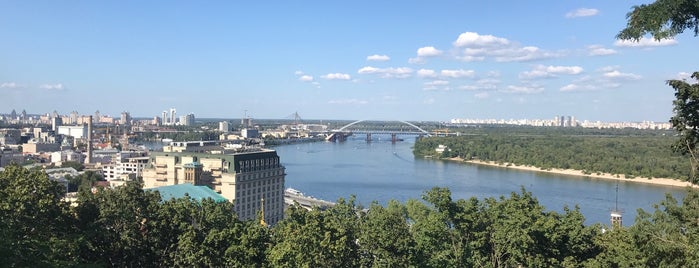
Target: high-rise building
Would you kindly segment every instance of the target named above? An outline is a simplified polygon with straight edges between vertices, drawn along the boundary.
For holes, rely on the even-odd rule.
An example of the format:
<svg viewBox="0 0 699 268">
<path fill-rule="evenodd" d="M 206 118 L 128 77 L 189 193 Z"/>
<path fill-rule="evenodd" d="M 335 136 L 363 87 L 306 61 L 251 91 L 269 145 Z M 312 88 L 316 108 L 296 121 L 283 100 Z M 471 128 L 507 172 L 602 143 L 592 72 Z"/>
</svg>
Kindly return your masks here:
<svg viewBox="0 0 699 268">
<path fill-rule="evenodd" d="M 170 117 L 169 124 L 171 125 L 175 125 L 177 121 L 176 113 L 176 109 L 175 108 L 171 108 L 170 111 Z"/>
<path fill-rule="evenodd" d="M 162 122 L 161 121 L 162 125 L 167 125 L 169 124 L 168 117 L 168 113 L 167 111 L 163 111 L 162 114 L 162 120 L 161 118 Z"/>
<path fill-rule="evenodd" d="M 128 125 L 130 124 L 132 119 L 129 112 L 124 111 L 124 112 L 121 113 L 120 122 L 121 125 Z"/>
<path fill-rule="evenodd" d="M 285 168 L 280 162 L 276 151 L 262 149 L 258 151 L 229 154 L 173 153 L 152 153 L 149 167 L 143 170 L 144 188 L 149 188 L 186 183 L 197 185 L 207 185 L 233 203 L 235 212 L 241 220 L 257 219 L 259 213 L 264 211 L 264 222 L 274 224 L 283 218 L 284 196 Z"/>
<path fill-rule="evenodd" d="M 221 121 L 223 122 L 219 122 L 219 131 L 222 132 L 226 133 L 230 131 L 230 126 L 228 121 Z"/>
</svg>

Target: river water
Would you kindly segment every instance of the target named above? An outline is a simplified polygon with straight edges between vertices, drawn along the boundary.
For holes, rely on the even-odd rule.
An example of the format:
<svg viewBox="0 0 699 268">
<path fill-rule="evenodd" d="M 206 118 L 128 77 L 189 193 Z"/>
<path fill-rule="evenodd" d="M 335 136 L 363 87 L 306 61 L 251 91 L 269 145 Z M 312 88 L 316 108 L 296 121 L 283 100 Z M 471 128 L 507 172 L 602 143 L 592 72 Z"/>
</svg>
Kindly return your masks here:
<svg viewBox="0 0 699 268">
<path fill-rule="evenodd" d="M 476 198 L 507 196 L 512 192 L 519 192 L 522 186 L 533 194 L 547 210 L 562 211 L 565 204 L 571 207 L 578 205 L 586 219 L 587 224 L 598 223 L 609 224 L 610 209 L 615 207 L 616 181 L 517 170 L 427 159 L 415 158 L 412 153 L 413 139 L 408 138 L 404 141 L 393 144 L 385 138 L 368 143 L 360 138 L 354 137 L 343 143 L 320 142 L 284 145 L 274 147 L 286 169 L 286 187 L 294 188 L 314 197 L 331 201 L 355 195 L 359 203 L 366 207 L 374 200 L 385 206 L 391 198 L 403 202 L 409 199 L 419 199 L 423 192 L 437 186 L 450 188 L 454 200 L 475 196 Z M 638 208 L 653 212 L 653 205 L 664 199 L 666 191 L 672 194 L 679 200 L 686 194 L 682 188 L 658 186 L 620 181 L 618 185 L 618 207 L 623 211 L 624 225 L 632 225 Z"/>
</svg>

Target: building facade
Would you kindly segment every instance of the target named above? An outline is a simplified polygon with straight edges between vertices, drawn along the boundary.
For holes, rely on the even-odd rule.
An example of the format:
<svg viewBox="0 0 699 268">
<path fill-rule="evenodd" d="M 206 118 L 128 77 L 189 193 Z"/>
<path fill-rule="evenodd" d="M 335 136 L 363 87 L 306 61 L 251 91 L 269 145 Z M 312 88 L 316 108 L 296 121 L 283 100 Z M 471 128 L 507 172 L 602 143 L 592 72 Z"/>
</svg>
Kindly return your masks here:
<svg viewBox="0 0 699 268">
<path fill-rule="evenodd" d="M 261 149 L 257 151 L 231 154 L 175 153 L 152 153 L 150 166 L 143 171 L 144 188 L 149 188 L 186 183 L 191 183 L 195 185 L 207 185 L 233 203 L 235 212 L 241 220 L 258 220 L 258 213 L 264 212 L 264 222 L 274 224 L 283 218 L 285 169 L 281 164 L 276 151 Z"/>
</svg>

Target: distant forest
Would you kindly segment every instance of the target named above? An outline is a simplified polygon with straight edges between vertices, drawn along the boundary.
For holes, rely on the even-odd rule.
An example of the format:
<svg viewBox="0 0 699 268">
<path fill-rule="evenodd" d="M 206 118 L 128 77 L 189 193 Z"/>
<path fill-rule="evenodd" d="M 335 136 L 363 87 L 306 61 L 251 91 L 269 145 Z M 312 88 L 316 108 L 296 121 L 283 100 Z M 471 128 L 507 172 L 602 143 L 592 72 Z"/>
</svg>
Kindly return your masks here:
<svg viewBox="0 0 699 268">
<path fill-rule="evenodd" d="M 533 166 L 543 169 L 559 168 L 581 170 L 588 174 L 601 173 L 619 174 L 628 178 L 640 177 L 649 178 L 671 178 L 685 180 L 689 178 L 690 166 L 688 158 L 672 151 L 672 146 L 675 139 L 674 131 L 624 129 L 543 128 L 522 127 L 491 127 L 463 129 L 459 136 L 439 137 L 429 137 L 418 140 L 414 147 L 414 153 L 417 157 L 430 156 L 444 158 L 458 157 L 468 160 L 494 161 L 500 163 L 508 163 Z M 438 145 L 446 145 L 448 149 L 439 155 L 435 150 Z"/>
</svg>

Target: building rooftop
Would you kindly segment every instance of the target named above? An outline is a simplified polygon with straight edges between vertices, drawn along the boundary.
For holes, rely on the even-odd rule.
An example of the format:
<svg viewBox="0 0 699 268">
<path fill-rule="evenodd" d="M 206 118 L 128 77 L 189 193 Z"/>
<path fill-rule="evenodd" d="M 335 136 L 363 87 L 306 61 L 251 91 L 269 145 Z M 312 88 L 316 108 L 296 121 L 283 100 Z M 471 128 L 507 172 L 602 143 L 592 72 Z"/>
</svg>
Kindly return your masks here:
<svg viewBox="0 0 699 268">
<path fill-rule="evenodd" d="M 152 188 L 147 190 L 154 190 L 159 191 L 161 196 L 161 200 L 166 201 L 172 199 L 182 198 L 188 196 L 195 200 L 200 202 L 206 198 L 210 198 L 217 202 L 226 202 L 227 199 L 210 188 L 206 186 L 196 186 L 192 184 L 186 183 L 184 184 L 180 184 L 168 186 L 164 186 Z"/>
</svg>

